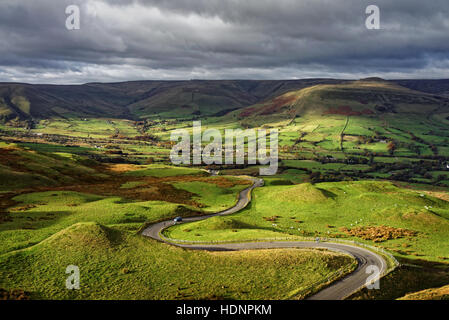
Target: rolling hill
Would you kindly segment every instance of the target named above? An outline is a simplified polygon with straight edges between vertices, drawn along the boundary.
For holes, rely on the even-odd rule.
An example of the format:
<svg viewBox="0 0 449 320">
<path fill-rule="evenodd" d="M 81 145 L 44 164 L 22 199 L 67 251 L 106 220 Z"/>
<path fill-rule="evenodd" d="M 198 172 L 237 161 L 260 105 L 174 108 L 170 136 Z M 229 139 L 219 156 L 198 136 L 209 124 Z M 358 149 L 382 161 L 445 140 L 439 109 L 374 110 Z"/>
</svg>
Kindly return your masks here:
<svg viewBox="0 0 449 320">
<path fill-rule="evenodd" d="M 289 119 L 301 116 L 314 115 L 321 116 L 332 115 L 355 116 L 374 116 L 379 117 L 385 114 L 409 113 L 427 115 L 449 111 L 449 98 L 406 88 L 397 84 L 379 79 L 366 79 L 340 84 L 320 84 L 298 90 L 294 90 L 257 104 L 232 112 L 234 117 L 257 120 L 257 122 L 271 121 L 275 119 Z"/>
<path fill-rule="evenodd" d="M 0 120 L 4 122 L 13 119 L 24 120 L 54 118 L 90 118 L 107 116 L 112 118 L 131 119 L 136 119 L 159 115 L 173 118 L 200 115 L 222 115 L 233 110 L 251 105 L 294 89 L 298 89 L 317 84 L 338 83 L 342 81 L 327 79 L 312 79 L 310 80 L 273 81 L 243 81 L 238 80 L 220 81 L 205 81 L 201 80 L 181 81 L 140 81 L 116 83 L 92 83 L 80 85 L 38 85 L 14 83 L 0 83 Z"/>
</svg>

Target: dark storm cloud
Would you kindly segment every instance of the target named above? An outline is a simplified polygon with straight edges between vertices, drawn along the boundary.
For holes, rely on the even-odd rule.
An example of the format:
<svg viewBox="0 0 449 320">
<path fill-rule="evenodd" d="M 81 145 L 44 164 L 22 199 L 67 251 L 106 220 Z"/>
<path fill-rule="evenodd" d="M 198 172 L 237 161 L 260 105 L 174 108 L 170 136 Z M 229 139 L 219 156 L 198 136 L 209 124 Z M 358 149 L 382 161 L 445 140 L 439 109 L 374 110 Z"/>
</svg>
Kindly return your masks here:
<svg viewBox="0 0 449 320">
<path fill-rule="evenodd" d="M 174 0 L 108 0 L 1 0 L 0 8 L 0 81 L 61 82 L 112 81 L 152 78 L 168 79 L 209 78 L 277 78 L 334 77 L 354 78 L 373 75 L 392 78 L 405 77 L 447 77 L 449 69 L 449 4 L 447 0 L 418 1 L 414 0 L 376 1 L 352 0 L 198 0 L 194 1 Z M 65 8 L 73 3 L 81 8 L 81 30 L 69 31 L 65 28 Z M 365 8 L 371 4 L 379 5 L 381 12 L 381 30 L 366 30 L 365 25 Z"/>
</svg>

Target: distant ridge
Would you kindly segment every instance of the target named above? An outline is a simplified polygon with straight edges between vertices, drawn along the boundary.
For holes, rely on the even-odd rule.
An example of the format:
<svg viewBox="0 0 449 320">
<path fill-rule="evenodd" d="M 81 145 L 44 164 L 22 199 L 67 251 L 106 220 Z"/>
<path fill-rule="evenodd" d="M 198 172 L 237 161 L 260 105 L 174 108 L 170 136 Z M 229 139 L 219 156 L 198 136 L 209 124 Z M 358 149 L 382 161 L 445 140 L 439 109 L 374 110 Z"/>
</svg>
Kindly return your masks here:
<svg viewBox="0 0 449 320">
<path fill-rule="evenodd" d="M 19 120 L 44 119 L 53 117 L 62 118 L 76 118 L 105 117 L 135 120 L 151 117 L 184 118 L 211 116 L 221 116 L 233 111 L 270 100 L 289 92 L 319 85 L 334 85 L 355 82 L 351 80 L 325 79 L 281 80 L 202 80 L 197 79 L 181 81 L 161 81 L 157 80 L 121 82 L 115 83 L 90 83 L 79 85 L 58 85 L 11 83 L 0 83 L 0 122 L 6 122 L 14 119 Z M 387 80 L 376 77 L 369 77 L 357 81 L 390 83 L 414 90 L 432 94 L 436 96 L 449 97 L 449 79 L 437 80 Z"/>
<path fill-rule="evenodd" d="M 370 77 L 366 78 L 363 78 L 359 80 L 362 81 L 366 81 L 381 82 L 386 82 L 388 81 L 384 79 L 379 77 Z"/>
</svg>

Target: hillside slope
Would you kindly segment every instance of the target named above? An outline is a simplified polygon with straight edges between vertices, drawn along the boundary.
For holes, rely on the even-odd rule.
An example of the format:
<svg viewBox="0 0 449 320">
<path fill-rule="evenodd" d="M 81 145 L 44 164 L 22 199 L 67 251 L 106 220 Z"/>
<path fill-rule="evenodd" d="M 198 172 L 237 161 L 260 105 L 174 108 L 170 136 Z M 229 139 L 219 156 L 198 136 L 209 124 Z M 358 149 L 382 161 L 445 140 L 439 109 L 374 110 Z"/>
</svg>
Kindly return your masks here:
<svg viewBox="0 0 449 320">
<path fill-rule="evenodd" d="M 349 101 L 358 109 L 372 109 L 379 105 L 390 109 L 389 104 L 420 104 L 435 105 L 448 104 L 449 80 L 407 80 L 387 81 L 373 78 L 359 81 L 327 79 L 279 80 L 201 80 L 179 81 L 138 81 L 115 83 L 91 83 L 80 85 L 38 85 L 14 83 L 0 83 L 0 122 L 6 122 L 13 119 L 22 120 L 58 118 L 86 118 L 105 117 L 137 120 L 136 119 L 160 116 L 166 118 L 191 118 L 197 116 L 222 116 L 241 108 L 248 108 L 241 114 L 245 117 L 255 114 L 264 115 L 296 112 L 285 107 L 294 104 L 297 114 L 309 110 L 318 110 L 326 111 L 325 107 L 316 97 L 334 102 Z M 261 112 L 253 111 L 261 108 Z"/>
<path fill-rule="evenodd" d="M 436 288 L 428 289 L 413 293 L 408 294 L 398 300 L 449 300 L 449 285 L 440 288 Z"/>
<path fill-rule="evenodd" d="M 423 80 L 415 79 L 413 80 L 393 80 L 392 82 L 396 83 L 407 88 L 415 90 L 429 93 L 439 95 L 443 95 L 447 97 L 449 96 L 449 79 L 444 79 L 436 80 L 438 79 L 430 80 Z"/>
<path fill-rule="evenodd" d="M 313 79 L 309 80 L 263 81 L 239 80 L 207 81 L 200 80 L 182 81 L 139 81 L 115 83 L 92 83 L 80 85 L 37 85 L 14 83 L 0 83 L 0 121 L 4 122 L 13 119 L 23 120 L 55 118 L 79 118 L 102 117 L 107 116 L 112 118 L 135 119 L 158 115 L 169 117 L 190 117 L 198 115 L 223 115 L 230 111 L 247 106 L 294 89 L 295 90 L 320 83 L 338 83 L 342 81 L 329 79 Z"/>
<path fill-rule="evenodd" d="M 296 118 L 294 117 L 312 115 L 318 116 L 333 115 L 356 116 L 381 116 L 385 114 L 411 113 L 416 114 L 426 114 L 441 113 L 449 111 L 449 98 L 447 98 L 409 89 L 390 82 L 379 80 L 361 80 L 339 84 L 321 84 L 298 90 L 293 90 L 279 96 L 234 112 L 231 116 L 243 119 L 251 118 L 260 122 Z"/>
</svg>

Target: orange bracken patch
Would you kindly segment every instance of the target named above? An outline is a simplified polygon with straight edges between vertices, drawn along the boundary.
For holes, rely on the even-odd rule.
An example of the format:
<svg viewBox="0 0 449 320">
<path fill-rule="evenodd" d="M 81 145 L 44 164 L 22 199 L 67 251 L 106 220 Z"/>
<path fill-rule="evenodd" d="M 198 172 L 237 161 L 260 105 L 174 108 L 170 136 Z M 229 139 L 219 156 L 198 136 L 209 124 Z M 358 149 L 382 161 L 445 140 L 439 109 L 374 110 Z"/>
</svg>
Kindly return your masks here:
<svg viewBox="0 0 449 320">
<path fill-rule="evenodd" d="M 393 239 L 416 236 L 417 232 L 415 231 L 405 229 L 401 228 L 395 228 L 387 226 L 372 226 L 368 227 L 358 227 L 351 229 L 345 228 L 341 228 L 340 231 L 344 232 L 349 235 L 355 236 L 361 238 L 365 240 L 372 240 L 375 242 L 380 242 Z"/>
</svg>

